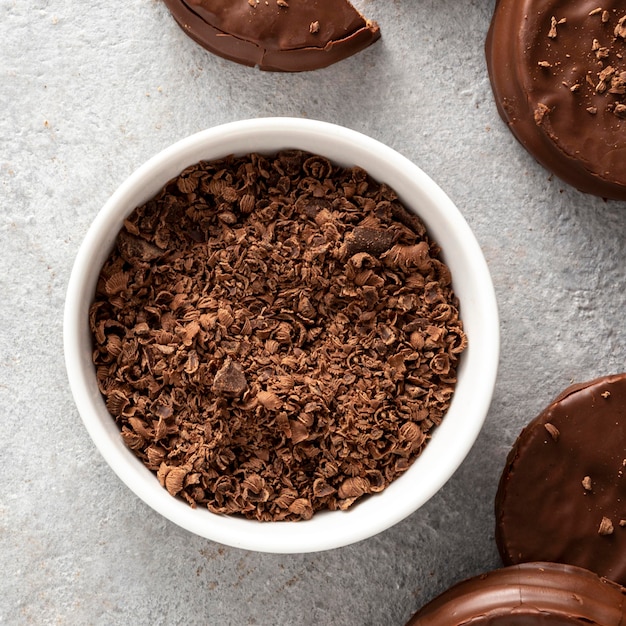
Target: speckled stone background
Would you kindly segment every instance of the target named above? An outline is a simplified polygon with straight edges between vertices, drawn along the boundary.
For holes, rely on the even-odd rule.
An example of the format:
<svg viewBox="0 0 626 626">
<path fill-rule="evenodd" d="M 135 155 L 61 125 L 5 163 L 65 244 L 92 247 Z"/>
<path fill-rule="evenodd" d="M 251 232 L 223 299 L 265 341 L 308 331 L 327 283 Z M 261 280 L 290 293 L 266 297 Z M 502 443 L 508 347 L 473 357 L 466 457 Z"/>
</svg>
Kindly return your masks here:
<svg viewBox="0 0 626 626">
<path fill-rule="evenodd" d="M 325 70 L 297 75 L 266 74 L 212 56 L 183 35 L 160 0 L 133 0 L 99 3 L 72 0 L 0 1 L 0 624 L 401 625 L 416 609 L 455 582 L 500 565 L 493 538 L 493 497 L 506 453 L 521 427 L 568 383 L 625 370 L 626 250 L 626 205 L 585 196 L 551 178 L 514 140 L 496 114 L 484 63 L 483 46 L 494 0 L 355 0 L 355 5 L 381 25 L 384 38 L 368 50 Z M 269 115 L 303 116 L 342 124 L 382 140 L 417 163 L 446 190 L 474 229 L 490 266 L 499 300 L 502 338 L 501 366 L 493 402 L 483 432 L 466 461 L 442 491 L 417 512 L 383 534 L 344 549 L 309 555 L 267 555 L 227 548 L 192 535 L 167 522 L 136 498 L 105 464 L 84 429 L 68 387 L 62 351 L 62 321 L 65 291 L 75 254 L 90 223 L 110 194 L 140 163 L 179 138 L 225 121 Z"/>
</svg>

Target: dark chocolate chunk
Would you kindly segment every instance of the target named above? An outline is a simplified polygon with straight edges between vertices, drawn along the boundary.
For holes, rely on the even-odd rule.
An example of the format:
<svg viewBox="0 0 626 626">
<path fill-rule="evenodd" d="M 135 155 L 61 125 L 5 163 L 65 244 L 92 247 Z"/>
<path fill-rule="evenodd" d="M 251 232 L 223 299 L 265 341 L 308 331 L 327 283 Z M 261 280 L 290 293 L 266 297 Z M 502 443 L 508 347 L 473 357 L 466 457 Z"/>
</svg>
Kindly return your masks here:
<svg viewBox="0 0 626 626">
<path fill-rule="evenodd" d="M 127 260 L 132 259 L 136 264 L 147 263 L 159 258 L 163 255 L 163 251 L 156 246 L 139 237 L 137 237 L 127 232 L 122 232 L 118 238 L 117 243 L 121 255 Z"/>
<path fill-rule="evenodd" d="M 496 539 L 504 564 L 538 560 L 568 563 L 586 568 L 621 584 L 626 584 L 626 529 L 619 524 L 626 514 L 626 374 L 620 374 L 569 387 L 522 431 L 509 454 L 496 497 Z M 559 436 L 554 438 L 551 429 L 558 429 Z"/>
<path fill-rule="evenodd" d="M 487 65 L 499 113 L 517 139 L 544 167 L 581 191 L 607 198 L 626 200 L 626 120 L 622 114 L 626 109 L 626 40 L 620 35 L 626 12 L 623 0 L 606 0 L 598 11 L 598 0 L 545 0 L 500 0 L 496 6 L 486 43 Z"/>
<path fill-rule="evenodd" d="M 258 66 L 261 70 L 297 72 L 322 68 L 362 50 L 380 37 L 380 32 L 377 24 L 364 18 L 347 0 L 318 0 L 314 3 L 302 0 L 164 0 L 180 27 L 199 44 L 217 55 L 250 66 Z"/>
<path fill-rule="evenodd" d="M 227 397 L 241 397 L 248 387 L 246 378 L 242 367 L 239 363 L 235 362 L 234 363 L 229 357 L 218 371 L 215 376 L 213 384 L 213 389 L 216 394 Z"/>
<path fill-rule="evenodd" d="M 345 238 L 344 243 L 340 252 L 341 258 L 346 259 L 356 254 L 364 252 L 376 257 L 387 251 L 393 244 L 394 235 L 392 231 L 365 227 L 355 227 Z"/>
<path fill-rule="evenodd" d="M 458 583 L 430 602 L 412 617 L 406 626 L 509 626 L 579 626 L 583 624 L 601 626 L 621 626 L 626 618 L 625 589 L 582 568 L 561 564 L 535 562 L 500 569 Z"/>
</svg>

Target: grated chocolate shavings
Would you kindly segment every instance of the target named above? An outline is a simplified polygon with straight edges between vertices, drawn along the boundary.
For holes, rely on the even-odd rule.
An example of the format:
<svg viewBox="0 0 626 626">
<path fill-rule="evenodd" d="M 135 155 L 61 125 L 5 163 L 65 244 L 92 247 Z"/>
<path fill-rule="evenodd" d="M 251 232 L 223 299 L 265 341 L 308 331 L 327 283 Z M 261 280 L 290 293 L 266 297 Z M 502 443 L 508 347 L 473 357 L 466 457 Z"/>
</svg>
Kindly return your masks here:
<svg viewBox="0 0 626 626">
<path fill-rule="evenodd" d="M 548 422 L 544 424 L 544 427 L 551 437 L 555 442 L 559 440 L 560 432 L 556 426 L 549 422 Z"/>
<path fill-rule="evenodd" d="M 611 85 L 608 93 L 618 96 L 622 96 L 626 94 L 626 71 L 621 71 L 612 75 L 611 80 Z"/>
<path fill-rule="evenodd" d="M 557 19 L 553 16 L 552 15 L 551 20 L 550 29 L 547 36 L 553 39 L 557 37 Z"/>
<path fill-rule="evenodd" d="M 539 102 L 536 107 L 534 111 L 534 120 L 537 125 L 541 125 L 543 122 L 545 116 L 550 112 L 550 108 L 542 102 Z"/>
<path fill-rule="evenodd" d="M 599 526 L 598 530 L 598 534 L 603 536 L 607 536 L 613 534 L 614 528 L 612 521 L 608 517 L 603 517 Z"/>
<path fill-rule="evenodd" d="M 626 105 L 624 104 L 619 103 L 617 104 L 616 104 L 613 110 L 614 114 L 618 117 L 622 119 L 626 119 Z"/>
<path fill-rule="evenodd" d="M 599 41 L 597 39 L 593 39 L 592 44 L 592 51 L 594 51 L 596 59 L 601 60 L 609 57 L 610 52 L 609 48 L 605 46 L 601 46 Z"/>
<path fill-rule="evenodd" d="M 591 40 L 591 53 L 597 63 L 598 71 L 588 71 L 584 76 L 584 81 L 582 76 L 562 81 L 562 85 L 566 87 L 581 100 L 581 104 L 589 114 L 609 113 L 620 119 L 626 119 L 626 72 L 623 66 L 623 55 L 621 51 L 626 41 L 626 14 L 617 20 L 617 24 Z M 588 12 L 589 20 L 599 15 L 603 24 L 608 24 L 611 20 L 611 13 L 600 6 Z M 548 36 L 553 39 L 558 36 L 558 27 L 567 22 L 566 18 L 558 19 L 552 15 Z M 539 125 L 543 124 L 545 115 L 552 112 L 541 103 L 534 112 L 535 122 Z M 552 58 L 538 62 L 539 67 L 554 68 L 555 73 L 559 72 L 559 63 Z M 605 96 L 605 104 L 602 108 L 598 106 L 597 95 Z M 571 56 L 564 50 L 566 59 Z"/>
<path fill-rule="evenodd" d="M 361 168 L 340 168 L 322 157 L 298 151 L 286 151 L 270 156 L 255 154 L 192 165 L 128 218 L 101 272 L 90 316 L 98 384 L 107 407 L 120 428 L 122 438 L 171 495 L 219 514 L 235 514 L 262 521 L 309 519 L 316 511 L 346 509 L 365 496 L 381 491 L 411 466 L 444 416 L 454 391 L 457 365 L 467 343 L 448 271 L 420 219 L 404 208 L 391 188 L 375 181 Z"/>
</svg>

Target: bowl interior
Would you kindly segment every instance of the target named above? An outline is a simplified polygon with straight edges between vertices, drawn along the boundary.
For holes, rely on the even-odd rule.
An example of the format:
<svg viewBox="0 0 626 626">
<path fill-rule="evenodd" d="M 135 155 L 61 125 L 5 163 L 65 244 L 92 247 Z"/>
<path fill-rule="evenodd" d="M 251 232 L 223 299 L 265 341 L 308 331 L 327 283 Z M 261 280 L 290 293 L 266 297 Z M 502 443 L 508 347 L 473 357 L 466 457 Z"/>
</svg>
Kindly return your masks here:
<svg viewBox="0 0 626 626">
<path fill-rule="evenodd" d="M 487 265 L 477 242 L 465 220 L 446 194 L 418 167 L 388 147 L 355 131 L 323 122 L 288 118 L 266 118 L 226 124 L 194 135 L 167 148 L 134 172 L 118 189 L 96 217 L 79 250 L 68 286 L 64 324 L 65 356 L 70 385 L 83 422 L 101 454 L 124 483 L 155 510 L 192 533 L 235 547 L 277 553 L 309 552 L 340 547 L 369 537 L 399 522 L 426 502 L 454 473 L 474 443 L 487 414 L 495 382 L 499 352 L 498 317 L 495 296 Z M 360 165 L 374 178 L 393 187 L 406 207 L 415 211 L 423 219 L 432 238 L 440 244 L 445 261 L 450 268 L 469 345 L 461 359 L 456 390 L 446 417 L 411 468 L 381 493 L 367 498 L 345 512 L 318 512 L 308 521 L 263 523 L 230 516 L 220 516 L 199 508 L 195 509 L 168 494 L 155 477 L 123 443 L 117 426 L 108 412 L 98 390 L 92 360 L 88 313 L 99 272 L 127 215 L 158 192 L 165 183 L 195 162 L 251 152 L 271 153 L 286 148 L 296 148 L 322 155 L 343 166 Z"/>
</svg>

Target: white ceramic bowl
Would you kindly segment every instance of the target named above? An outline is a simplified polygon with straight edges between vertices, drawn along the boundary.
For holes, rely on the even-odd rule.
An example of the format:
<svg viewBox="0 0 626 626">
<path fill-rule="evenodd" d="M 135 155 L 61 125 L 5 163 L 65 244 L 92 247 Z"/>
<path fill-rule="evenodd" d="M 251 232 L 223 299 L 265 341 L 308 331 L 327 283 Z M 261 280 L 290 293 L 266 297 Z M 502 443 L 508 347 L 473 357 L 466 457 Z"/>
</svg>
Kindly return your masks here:
<svg viewBox="0 0 626 626">
<path fill-rule="evenodd" d="M 304 553 L 340 547 L 371 537 L 412 514 L 442 487 L 460 465 L 479 435 L 491 401 L 499 356 L 499 322 L 493 286 L 484 257 L 466 221 L 445 193 L 416 165 L 380 142 L 351 130 L 324 122 L 289 118 L 264 118 L 226 124 L 195 134 L 162 151 L 138 169 L 116 191 L 96 217 L 79 250 L 68 286 L 64 322 L 64 348 L 70 385 L 83 422 L 101 454 L 123 482 L 153 509 L 190 532 L 227 545 L 263 552 Z M 294 522 L 259 522 L 231 516 L 219 516 L 199 507 L 195 509 L 167 492 L 122 441 L 117 425 L 108 413 L 96 384 L 87 311 L 94 295 L 97 277 L 127 214 L 145 202 L 186 167 L 201 160 L 212 160 L 231 154 L 258 152 L 272 153 L 285 148 L 296 148 L 325 156 L 343 166 L 359 165 L 376 179 L 393 187 L 405 205 L 417 212 L 443 250 L 443 258 L 450 268 L 469 345 L 461 360 L 456 390 L 449 410 L 427 446 L 409 470 L 380 493 L 367 498 L 347 511 L 317 512 L 311 520 Z"/>
</svg>

